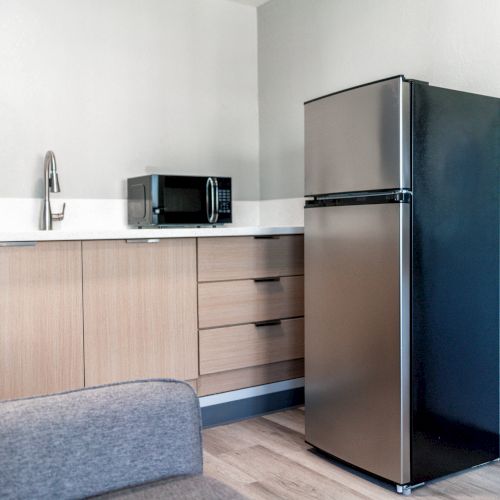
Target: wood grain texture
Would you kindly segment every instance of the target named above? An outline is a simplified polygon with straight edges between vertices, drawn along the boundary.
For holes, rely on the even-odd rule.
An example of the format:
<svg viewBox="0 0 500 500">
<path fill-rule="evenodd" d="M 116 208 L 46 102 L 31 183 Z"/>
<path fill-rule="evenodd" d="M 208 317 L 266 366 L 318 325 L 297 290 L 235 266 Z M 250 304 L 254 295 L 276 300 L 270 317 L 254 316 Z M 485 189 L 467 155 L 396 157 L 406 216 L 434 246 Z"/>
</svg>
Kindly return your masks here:
<svg viewBox="0 0 500 500">
<path fill-rule="evenodd" d="M 163 239 L 156 243 L 128 243 L 124 241 L 83 241 L 83 271 L 84 293 L 86 386 L 133 379 L 167 377 L 192 380 L 198 377 L 198 340 L 196 320 L 196 243 L 194 239 Z"/>
<path fill-rule="evenodd" d="M 221 481 L 253 500 L 290 499 L 315 499 L 342 500 L 346 499 L 385 500 L 403 498 L 396 494 L 393 486 L 352 470 L 316 453 L 304 442 L 304 412 L 298 408 L 282 412 L 204 430 L 204 473 Z M 422 498 L 430 500 L 473 499 L 489 500 L 498 499 L 500 490 L 500 464 L 495 462 L 490 464 L 442 479 L 413 490 L 412 497 Z"/>
<path fill-rule="evenodd" d="M 198 287 L 199 321 L 199 328 L 205 328 L 232 325 L 268 320 L 304 316 L 304 279 L 302 275 L 294 277 L 283 277 L 279 281 L 259 282 L 248 280 L 222 282 L 200 283 Z"/>
<path fill-rule="evenodd" d="M 303 318 L 288 320 L 283 320 L 281 324 L 258 327 L 252 324 L 204 330 L 199 331 L 200 375 L 261 365 L 300 358 L 304 358 L 304 322 Z"/>
<path fill-rule="evenodd" d="M 250 279 L 262 277 L 301 275 L 304 273 L 304 242 L 303 235 L 280 235 L 269 239 L 265 238 L 243 237 L 225 237 L 203 238 L 198 239 L 198 278 L 200 282 L 242 279 Z"/>
<path fill-rule="evenodd" d="M 244 388 L 275 382 L 290 379 L 304 377 L 304 362 L 302 358 L 297 360 L 293 360 L 246 368 L 239 369 L 205 375 L 200 376 L 198 380 L 198 395 L 202 396 Z"/>
<path fill-rule="evenodd" d="M 185 380 L 194 390 L 197 394 L 198 386 L 197 379 L 192 379 L 194 380 Z"/>
<path fill-rule="evenodd" d="M 84 382 L 83 361 L 82 281 L 81 266 L 81 242 L 41 242 L 33 247 L 0 247 L 0 399 L 7 399 L 58 392 L 82 387 Z"/>
</svg>

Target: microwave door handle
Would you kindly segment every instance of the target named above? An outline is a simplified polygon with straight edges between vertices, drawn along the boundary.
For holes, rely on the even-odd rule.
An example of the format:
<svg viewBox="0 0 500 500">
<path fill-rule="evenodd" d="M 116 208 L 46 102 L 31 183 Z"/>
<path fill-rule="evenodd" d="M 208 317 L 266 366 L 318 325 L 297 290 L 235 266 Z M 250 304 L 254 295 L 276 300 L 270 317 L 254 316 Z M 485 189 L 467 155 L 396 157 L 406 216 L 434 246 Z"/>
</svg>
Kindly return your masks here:
<svg viewBox="0 0 500 500">
<path fill-rule="evenodd" d="M 210 188 L 211 178 L 209 177 L 206 182 L 206 209 L 207 219 L 209 222 L 211 217 L 210 212 L 210 193 L 211 189 Z"/>
<path fill-rule="evenodd" d="M 214 215 L 214 202 L 215 204 L 214 195 L 214 185 L 212 177 L 208 177 L 206 184 L 206 208 L 207 218 L 209 223 L 213 223 Z"/>
<path fill-rule="evenodd" d="M 214 183 L 215 205 L 213 215 L 213 223 L 217 223 L 219 215 L 219 190 L 217 178 L 213 178 Z"/>
</svg>

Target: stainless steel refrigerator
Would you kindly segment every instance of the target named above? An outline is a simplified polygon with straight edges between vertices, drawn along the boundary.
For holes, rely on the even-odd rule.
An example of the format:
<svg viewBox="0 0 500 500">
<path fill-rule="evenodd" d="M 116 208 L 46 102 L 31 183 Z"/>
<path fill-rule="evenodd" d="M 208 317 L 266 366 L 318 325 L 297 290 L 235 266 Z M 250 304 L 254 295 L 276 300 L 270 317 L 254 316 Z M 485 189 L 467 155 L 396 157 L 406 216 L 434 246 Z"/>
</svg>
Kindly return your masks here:
<svg viewBox="0 0 500 500">
<path fill-rule="evenodd" d="M 305 103 L 305 294 L 305 375 L 306 441 L 330 456 L 397 485 L 404 494 L 417 484 L 499 458 L 499 219 L 500 99 L 446 89 L 398 76 L 321 97 Z"/>
</svg>

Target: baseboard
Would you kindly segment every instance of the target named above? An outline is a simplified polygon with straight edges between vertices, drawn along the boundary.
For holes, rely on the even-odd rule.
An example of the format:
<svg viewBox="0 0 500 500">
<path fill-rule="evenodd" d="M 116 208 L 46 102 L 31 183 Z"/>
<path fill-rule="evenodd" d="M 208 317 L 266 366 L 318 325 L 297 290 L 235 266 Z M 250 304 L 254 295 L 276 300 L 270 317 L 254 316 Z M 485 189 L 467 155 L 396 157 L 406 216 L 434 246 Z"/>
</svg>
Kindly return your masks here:
<svg viewBox="0 0 500 500">
<path fill-rule="evenodd" d="M 290 389 L 227 402 L 206 406 L 202 406 L 201 410 L 202 416 L 202 424 L 204 428 L 228 423 L 277 411 L 304 404 L 304 387 L 296 387 Z"/>
</svg>

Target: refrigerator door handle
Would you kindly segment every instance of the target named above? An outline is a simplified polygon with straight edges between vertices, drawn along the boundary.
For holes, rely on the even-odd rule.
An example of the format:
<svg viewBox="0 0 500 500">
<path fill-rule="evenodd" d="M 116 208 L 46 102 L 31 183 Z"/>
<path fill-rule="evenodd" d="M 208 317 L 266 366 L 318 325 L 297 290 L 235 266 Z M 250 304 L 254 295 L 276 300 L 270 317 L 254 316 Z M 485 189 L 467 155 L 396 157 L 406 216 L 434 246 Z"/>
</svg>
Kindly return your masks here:
<svg viewBox="0 0 500 500">
<path fill-rule="evenodd" d="M 400 203 L 408 203 L 411 201 L 412 193 L 408 190 L 402 190 L 394 191 L 381 192 L 368 192 L 352 193 L 337 195 L 333 195 L 317 197 L 311 200 L 306 200 L 305 205 L 305 209 L 334 206 L 362 205 L 373 204 Z"/>
</svg>

